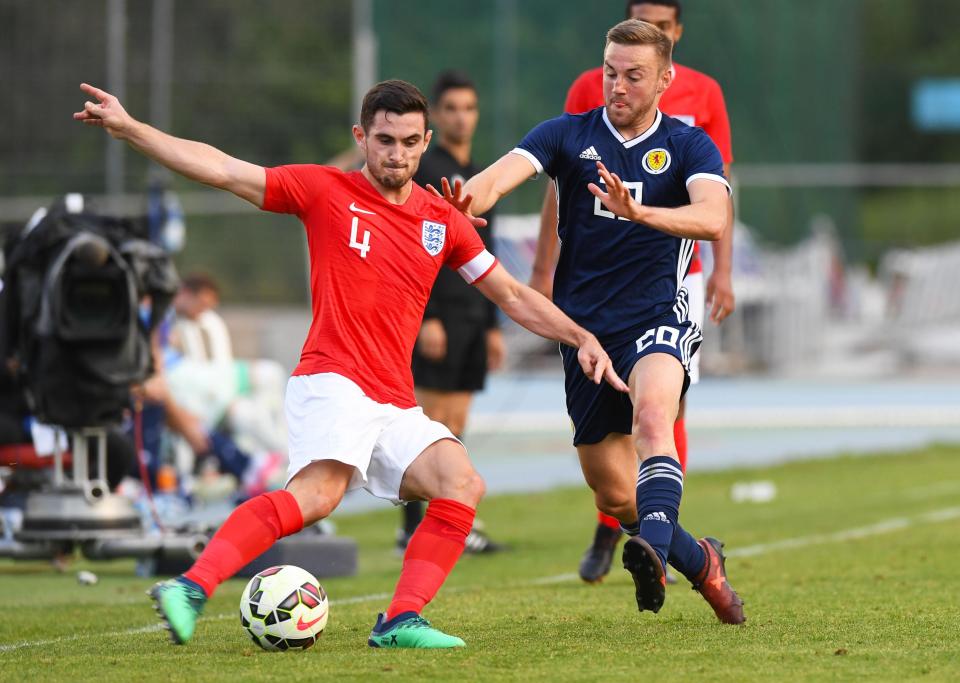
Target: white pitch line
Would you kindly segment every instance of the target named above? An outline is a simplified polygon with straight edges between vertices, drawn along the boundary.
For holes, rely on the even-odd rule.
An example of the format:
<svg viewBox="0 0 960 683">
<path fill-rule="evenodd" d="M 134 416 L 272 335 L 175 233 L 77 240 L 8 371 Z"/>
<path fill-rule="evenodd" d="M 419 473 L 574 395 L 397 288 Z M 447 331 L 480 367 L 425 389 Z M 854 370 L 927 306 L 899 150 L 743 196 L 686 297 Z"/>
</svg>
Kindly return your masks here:
<svg viewBox="0 0 960 683">
<path fill-rule="evenodd" d="M 82 634 L 77 634 L 50 639 L 0 645 L 0 653 L 7 652 L 30 647 L 37 647 L 80 640 L 97 637 L 102 638 L 111 638 L 163 630 L 161 624 L 154 624 L 148 626 L 99 634 L 90 633 Z"/>
<path fill-rule="evenodd" d="M 533 585 L 537 586 L 542 585 L 550 585 L 574 580 L 580 577 L 575 573 L 565 573 L 556 575 L 538 578 L 525 583 L 528 585 Z"/>
<path fill-rule="evenodd" d="M 732 549 L 724 554 L 728 557 L 747 557 L 760 555 L 772 552 L 822 544 L 842 542 L 876 536 L 901 530 L 919 524 L 944 522 L 960 518 L 960 506 L 937 510 L 910 518 L 903 517 L 884 520 L 868 526 L 858 527 L 827 534 L 818 534 Z"/>
<path fill-rule="evenodd" d="M 382 592 L 384 593 L 379 593 L 336 600 L 331 600 L 330 603 L 332 606 L 337 605 L 356 604 L 375 600 L 388 599 L 392 597 L 392 593 Z"/>
<path fill-rule="evenodd" d="M 946 480 L 934 484 L 912 488 L 902 492 L 902 497 L 912 499 L 928 499 L 932 497 L 960 493 L 960 481 L 956 480 Z"/>
<path fill-rule="evenodd" d="M 860 539 L 891 533 L 919 524 L 931 524 L 960 519 L 960 507 L 951 507 L 932 511 L 911 518 L 905 517 L 892 518 L 870 525 L 852 528 L 828 534 L 818 534 L 732 549 L 725 553 L 728 558 L 751 557 L 783 550 L 790 550 L 802 547 Z M 0 653 L 92 638 L 114 638 L 163 630 L 159 623 L 147 626 L 113 632 L 78 634 L 50 639 L 0 645 Z M 543 586 L 575 580 L 579 577 L 574 572 L 536 578 L 513 585 Z M 331 606 L 353 604 L 391 598 L 391 593 L 376 593 L 331 601 Z M 236 618 L 236 611 L 205 617 L 209 620 Z M 445 593 L 466 591 L 469 587 L 447 588 Z"/>
<path fill-rule="evenodd" d="M 936 523 L 960 518 L 960 507 L 953 507 L 933 511 L 920 515 L 920 519 L 926 523 Z"/>
<path fill-rule="evenodd" d="M 120 637 L 163 630 L 163 626 L 159 623 L 142 627 L 98 634 L 90 633 L 67 636 L 50 639 L 0 645 L 0 653 L 31 647 L 36 647 L 73 641 L 96 637 L 101 638 L 111 638 Z M 329 601 L 331 606 L 353 604 L 391 598 L 391 593 L 377 593 Z M 236 618 L 236 612 L 205 616 L 204 620 L 220 620 L 230 618 Z"/>
</svg>

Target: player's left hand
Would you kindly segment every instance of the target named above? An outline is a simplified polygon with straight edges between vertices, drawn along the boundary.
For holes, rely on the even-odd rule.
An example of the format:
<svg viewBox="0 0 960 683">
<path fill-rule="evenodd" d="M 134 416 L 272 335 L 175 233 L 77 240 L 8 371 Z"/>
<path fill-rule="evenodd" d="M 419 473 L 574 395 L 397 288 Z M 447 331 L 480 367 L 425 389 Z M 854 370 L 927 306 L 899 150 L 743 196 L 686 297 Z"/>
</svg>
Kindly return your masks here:
<svg viewBox="0 0 960 683">
<path fill-rule="evenodd" d="M 441 178 L 442 193 L 436 189 L 433 185 L 427 184 L 425 188 L 436 196 L 443 199 L 452 205 L 464 215 L 477 228 L 485 227 L 487 224 L 487 220 L 471 214 L 469 209 L 473 199 L 472 195 L 469 194 L 463 195 L 463 183 L 460 179 L 455 180 L 452 189 L 447 177 Z"/>
<path fill-rule="evenodd" d="M 707 302 L 710 308 L 709 319 L 718 325 L 735 310 L 735 298 L 730 273 L 715 270 L 707 280 L 705 293 Z"/>
<path fill-rule="evenodd" d="M 487 362 L 487 369 L 490 371 L 496 371 L 501 369 L 504 365 L 506 354 L 506 346 L 504 340 L 502 330 L 495 328 L 487 331 L 486 336 Z"/>
<path fill-rule="evenodd" d="M 578 349 L 578 360 L 584 372 L 596 385 L 605 379 L 614 389 L 629 394 L 629 388 L 615 372 L 612 362 L 596 338 L 591 335 Z"/>
<path fill-rule="evenodd" d="M 598 171 L 606 186 L 606 192 L 593 182 L 588 184 L 588 190 L 595 196 L 612 212 L 617 215 L 633 222 L 640 222 L 639 211 L 639 205 L 635 200 L 629 189 L 624 185 L 622 180 L 615 174 L 608 171 L 602 163 L 598 161 L 597 166 Z"/>
</svg>

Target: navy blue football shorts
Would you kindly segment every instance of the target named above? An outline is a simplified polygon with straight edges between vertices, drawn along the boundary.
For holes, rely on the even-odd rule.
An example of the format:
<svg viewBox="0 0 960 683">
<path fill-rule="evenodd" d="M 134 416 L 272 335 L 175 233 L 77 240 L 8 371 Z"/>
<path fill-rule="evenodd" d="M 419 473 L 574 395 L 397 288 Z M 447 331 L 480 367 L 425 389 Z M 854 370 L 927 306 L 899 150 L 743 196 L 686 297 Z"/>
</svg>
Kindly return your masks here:
<svg viewBox="0 0 960 683">
<path fill-rule="evenodd" d="M 560 348 L 564 367 L 567 410 L 574 427 L 573 445 L 598 443 L 611 433 L 631 434 L 633 410 L 629 395 L 615 390 L 605 380 L 598 385 L 585 375 L 577 359 L 577 349 L 561 344 Z M 624 382 L 628 381 L 632 369 L 641 358 L 654 353 L 665 353 L 676 358 L 684 368 L 685 374 L 681 397 L 685 394 L 690 382 L 690 361 L 701 343 L 702 335 L 699 325 L 689 320 L 681 321 L 674 311 L 653 322 L 637 328 L 643 332 L 620 341 L 602 343 L 612 361 L 614 369 Z"/>
</svg>

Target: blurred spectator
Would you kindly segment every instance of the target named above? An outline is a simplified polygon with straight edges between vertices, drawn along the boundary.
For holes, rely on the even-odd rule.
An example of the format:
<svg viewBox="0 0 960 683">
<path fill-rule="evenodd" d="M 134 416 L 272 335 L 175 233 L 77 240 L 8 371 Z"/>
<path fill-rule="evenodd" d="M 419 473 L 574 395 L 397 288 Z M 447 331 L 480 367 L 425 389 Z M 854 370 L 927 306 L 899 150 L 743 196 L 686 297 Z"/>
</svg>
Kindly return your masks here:
<svg viewBox="0 0 960 683">
<path fill-rule="evenodd" d="M 144 437 L 146 449 L 153 454 L 164 451 L 163 427 L 169 428 L 174 438 L 167 440 L 176 468 L 182 479 L 181 488 L 186 494 L 193 491 L 192 475 L 196 469 L 196 457 L 212 456 L 221 472 L 233 476 L 240 488 L 240 498 L 254 495 L 281 483 L 285 434 L 282 416 L 283 369 L 269 361 L 242 362 L 233 358 L 229 332 L 221 317 L 213 310 L 219 303 L 219 289 L 214 279 L 202 274 L 192 274 L 185 277 L 173 304 L 173 314 L 157 335 L 156 374 L 144 386 Z M 155 476 L 157 465 L 155 461 L 150 472 Z"/>
<path fill-rule="evenodd" d="M 286 452 L 286 430 L 283 412 L 283 393 L 287 374 L 279 363 L 265 359 L 243 360 L 234 358 L 230 334 L 224 321 L 214 309 L 219 305 L 219 289 L 214 279 L 202 274 L 192 274 L 184 278 L 183 285 L 173 303 L 176 314 L 170 345 L 180 353 L 176 363 L 169 368 L 171 385 L 175 397 L 193 410 L 211 427 L 223 421 L 243 448 L 254 451 Z"/>
</svg>

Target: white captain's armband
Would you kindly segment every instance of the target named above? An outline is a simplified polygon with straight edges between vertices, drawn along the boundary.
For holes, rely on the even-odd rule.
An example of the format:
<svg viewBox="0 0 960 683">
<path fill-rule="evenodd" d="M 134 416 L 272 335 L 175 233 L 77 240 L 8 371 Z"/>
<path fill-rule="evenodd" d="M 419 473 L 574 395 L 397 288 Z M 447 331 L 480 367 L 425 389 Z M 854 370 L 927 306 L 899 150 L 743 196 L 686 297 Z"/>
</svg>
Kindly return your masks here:
<svg viewBox="0 0 960 683">
<path fill-rule="evenodd" d="M 468 284 L 474 284 L 485 277 L 495 266 L 497 261 L 493 254 L 485 249 L 458 269 L 458 272 Z"/>
</svg>

